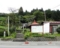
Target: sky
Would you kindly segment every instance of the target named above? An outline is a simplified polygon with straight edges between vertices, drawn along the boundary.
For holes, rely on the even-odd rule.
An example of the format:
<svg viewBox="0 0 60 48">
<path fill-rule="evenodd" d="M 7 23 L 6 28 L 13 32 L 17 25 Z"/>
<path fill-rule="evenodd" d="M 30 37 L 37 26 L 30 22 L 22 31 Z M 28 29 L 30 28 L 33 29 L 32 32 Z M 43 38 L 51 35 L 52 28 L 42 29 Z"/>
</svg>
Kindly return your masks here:
<svg viewBox="0 0 60 48">
<path fill-rule="evenodd" d="M 33 9 L 37 9 L 36 8 L 40 9 L 43 8 L 43 10 L 52 9 L 50 10 L 55 10 L 59 9 L 60 11 L 60 0 L 0 0 L 0 13 L 10 13 L 11 12 L 10 9 L 16 10 L 19 11 L 16 9 L 20 9 L 18 8 L 23 7 L 24 12 L 26 10 L 28 10 L 29 12 Z"/>
</svg>

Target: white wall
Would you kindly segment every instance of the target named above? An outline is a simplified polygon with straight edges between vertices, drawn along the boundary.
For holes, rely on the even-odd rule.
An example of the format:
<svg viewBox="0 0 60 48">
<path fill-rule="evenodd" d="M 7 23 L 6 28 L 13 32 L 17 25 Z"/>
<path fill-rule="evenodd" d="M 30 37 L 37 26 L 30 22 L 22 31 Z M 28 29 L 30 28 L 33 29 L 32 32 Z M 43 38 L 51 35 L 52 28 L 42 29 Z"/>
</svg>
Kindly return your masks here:
<svg viewBox="0 0 60 48">
<path fill-rule="evenodd" d="M 43 28 L 44 28 L 43 32 L 45 33 L 49 33 L 50 31 L 50 23 L 48 22 L 49 23 L 44 23 Z"/>
<path fill-rule="evenodd" d="M 43 26 L 31 26 L 31 32 L 34 33 L 39 33 L 43 32 Z"/>
</svg>

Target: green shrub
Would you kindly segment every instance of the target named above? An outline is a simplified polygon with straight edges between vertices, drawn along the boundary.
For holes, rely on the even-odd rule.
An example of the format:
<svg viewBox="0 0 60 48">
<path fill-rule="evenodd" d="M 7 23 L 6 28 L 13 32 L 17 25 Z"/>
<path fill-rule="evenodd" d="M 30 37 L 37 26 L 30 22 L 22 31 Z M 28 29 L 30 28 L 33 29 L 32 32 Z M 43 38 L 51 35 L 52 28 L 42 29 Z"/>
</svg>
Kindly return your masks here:
<svg viewBox="0 0 60 48">
<path fill-rule="evenodd" d="M 44 34 L 44 37 L 50 38 L 54 38 L 57 37 L 53 34 Z"/>
<path fill-rule="evenodd" d="M 4 37 L 3 36 L 5 30 L 1 28 L 0 29 L 0 37 Z M 6 37 L 8 35 L 6 30 Z"/>
<path fill-rule="evenodd" d="M 49 36 L 45 36 L 48 38 L 55 38 L 57 36 L 51 35 Z"/>
<path fill-rule="evenodd" d="M 16 36 L 16 32 L 12 33 L 10 36 L 13 38 L 17 37 Z"/>
<path fill-rule="evenodd" d="M 45 37 L 50 36 L 48 35 L 52 35 L 49 33 L 45 33 L 44 36 Z"/>
<path fill-rule="evenodd" d="M 9 30 L 11 34 L 12 33 L 15 31 L 15 26 L 11 27 L 10 28 Z"/>
<path fill-rule="evenodd" d="M 16 32 L 13 33 L 9 35 L 11 36 L 2 37 L 3 40 L 12 39 L 16 37 Z"/>
<path fill-rule="evenodd" d="M 31 32 L 25 32 L 24 35 L 25 40 L 26 39 L 30 37 L 31 36 Z"/>
<path fill-rule="evenodd" d="M 60 28 L 59 26 L 56 30 L 60 35 Z"/>
<path fill-rule="evenodd" d="M 26 28 L 25 28 L 23 33 L 28 32 L 30 32 L 30 29 Z"/>
<path fill-rule="evenodd" d="M 43 34 L 33 33 L 32 32 L 32 36 L 35 37 L 41 37 L 42 35 Z"/>
</svg>

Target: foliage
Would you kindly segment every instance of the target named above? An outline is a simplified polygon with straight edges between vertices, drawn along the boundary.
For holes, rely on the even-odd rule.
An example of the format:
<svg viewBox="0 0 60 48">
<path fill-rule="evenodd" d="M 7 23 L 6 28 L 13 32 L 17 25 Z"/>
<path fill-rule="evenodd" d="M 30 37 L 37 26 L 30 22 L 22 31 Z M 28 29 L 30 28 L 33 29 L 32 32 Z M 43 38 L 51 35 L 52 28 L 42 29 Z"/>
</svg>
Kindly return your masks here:
<svg viewBox="0 0 60 48">
<path fill-rule="evenodd" d="M 6 17 L 0 17 L 0 24 L 1 26 L 5 26 L 6 24 Z"/>
<path fill-rule="evenodd" d="M 25 32 L 24 35 L 25 40 L 26 39 L 31 36 L 31 32 Z"/>
<path fill-rule="evenodd" d="M 59 34 L 60 34 L 60 27 L 59 27 L 56 29 Z"/>
<path fill-rule="evenodd" d="M 5 41 L 10 40 L 16 37 L 16 32 L 12 33 L 10 36 L 2 37 L 2 40 L 7 40 Z"/>
<path fill-rule="evenodd" d="M 13 26 L 9 28 L 10 33 L 13 33 L 15 30 L 15 26 Z"/>
<path fill-rule="evenodd" d="M 6 17 L 0 17 L 0 20 L 4 20 L 2 21 L 6 20 Z"/>
<path fill-rule="evenodd" d="M 3 26 L 0 26 L 0 37 L 2 37 L 4 32 L 5 30 L 6 32 L 6 37 L 7 35 L 7 27 Z"/>
<path fill-rule="evenodd" d="M 30 34 L 33 36 L 31 37 L 41 37 L 42 35 L 43 34 L 35 33 Z"/>
<path fill-rule="evenodd" d="M 57 35 L 46 33 L 48 34 L 44 34 L 44 37 L 51 38 L 55 38 L 56 36 Z"/>
<path fill-rule="evenodd" d="M 16 36 L 16 32 L 14 32 L 9 36 L 7 38 L 11 37 L 9 38 L 15 38 Z"/>
<path fill-rule="evenodd" d="M 44 20 L 44 13 L 39 11 L 39 10 L 36 11 L 32 14 L 36 16 L 35 19 L 35 20 L 39 21 L 37 20 Z"/>
<path fill-rule="evenodd" d="M 3 36 L 4 30 L 5 29 L 1 29 L 0 27 L 0 36 Z"/>
<path fill-rule="evenodd" d="M 24 15 L 31 15 L 29 14 L 31 13 L 26 10 L 24 13 Z"/>
<path fill-rule="evenodd" d="M 60 37 L 60 36 L 59 32 L 58 34 L 54 34 L 55 36 Z"/>
<path fill-rule="evenodd" d="M 0 13 L 0 29 L 1 27 L 0 31 L 2 35 L 3 33 L 3 32 L 5 29 L 7 33 L 8 18 L 9 15 L 9 21 L 10 25 L 9 23 L 10 29 L 11 34 L 13 32 L 15 32 L 16 28 L 19 29 L 21 29 L 18 27 L 22 26 L 23 23 L 28 23 L 33 21 L 34 20 L 35 20 L 40 23 L 41 22 L 43 22 L 45 17 L 44 16 L 44 12 L 43 8 L 41 9 L 32 9 L 31 12 L 28 12 L 27 9 L 24 13 L 23 8 L 24 7 L 20 7 L 17 13 L 11 12 L 13 13 L 6 14 L 8 13 Z M 57 11 L 53 10 L 47 9 L 49 10 L 45 10 L 46 16 L 46 20 L 49 21 L 60 21 L 60 10 L 55 10 Z M 26 37 L 26 35 L 27 34 L 29 34 L 27 36 L 30 36 L 30 34 L 31 33 L 26 33 L 29 32 L 29 31 L 24 30 L 27 32 L 25 33 L 24 33 Z M 37 35 L 33 34 L 31 35 L 36 36 L 42 36 L 39 34 L 35 34 Z M 59 29 L 58 27 L 57 32 L 60 33 L 60 28 Z M 48 34 L 45 34 L 45 36 L 48 36 Z"/>
<path fill-rule="evenodd" d="M 0 26 L 0 28 L 6 30 L 8 28 L 5 26 Z"/>
<path fill-rule="evenodd" d="M 1 28 L 0 29 L 0 37 L 2 37 L 4 33 L 5 30 Z M 6 37 L 8 35 L 6 30 Z"/>
<path fill-rule="evenodd" d="M 25 40 L 26 39 L 30 37 L 41 37 L 42 35 L 43 34 L 33 33 L 29 32 L 25 32 L 24 35 Z"/>
<path fill-rule="evenodd" d="M 24 8 L 20 7 L 18 13 L 19 15 L 23 15 L 23 9 Z"/>
<path fill-rule="evenodd" d="M 24 23 L 25 21 L 25 23 L 33 21 L 35 17 L 34 15 L 26 15 L 24 16 L 23 16 L 21 21 Z"/>
</svg>

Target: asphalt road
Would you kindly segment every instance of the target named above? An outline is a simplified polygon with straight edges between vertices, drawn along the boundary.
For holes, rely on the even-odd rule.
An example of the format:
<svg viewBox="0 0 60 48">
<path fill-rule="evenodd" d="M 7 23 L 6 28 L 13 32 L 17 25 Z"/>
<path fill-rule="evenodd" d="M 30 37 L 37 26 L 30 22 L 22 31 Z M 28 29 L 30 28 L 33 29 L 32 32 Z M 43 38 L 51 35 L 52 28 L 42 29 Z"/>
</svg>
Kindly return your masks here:
<svg viewBox="0 0 60 48">
<path fill-rule="evenodd" d="M 7 45 L 1 46 L 0 44 L 0 48 L 60 48 L 60 46 L 5 46 Z"/>
<path fill-rule="evenodd" d="M 6 41 L 0 41 L 0 48 L 60 48 L 60 41 L 28 41 L 28 44 L 25 43 L 27 42 L 18 42 Z"/>
</svg>

